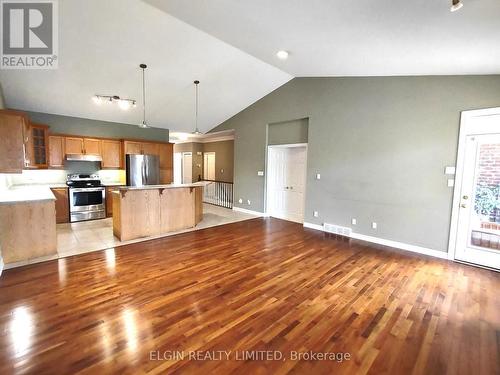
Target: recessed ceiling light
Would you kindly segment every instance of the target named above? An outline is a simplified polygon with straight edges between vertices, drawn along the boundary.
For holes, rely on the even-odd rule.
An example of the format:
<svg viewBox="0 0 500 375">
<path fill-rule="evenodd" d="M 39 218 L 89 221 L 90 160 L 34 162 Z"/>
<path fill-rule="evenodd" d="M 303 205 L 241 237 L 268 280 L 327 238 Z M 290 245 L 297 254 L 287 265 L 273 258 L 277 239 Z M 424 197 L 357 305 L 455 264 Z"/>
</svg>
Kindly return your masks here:
<svg viewBox="0 0 500 375">
<path fill-rule="evenodd" d="M 462 8 L 463 6 L 463 2 L 462 4 L 460 0 L 452 0 L 452 5 L 450 9 L 451 12 L 454 12 Z"/>
<path fill-rule="evenodd" d="M 277 57 L 282 60 L 286 60 L 288 58 L 289 54 L 288 52 L 284 50 L 281 50 L 276 53 L 276 55 Z"/>
</svg>

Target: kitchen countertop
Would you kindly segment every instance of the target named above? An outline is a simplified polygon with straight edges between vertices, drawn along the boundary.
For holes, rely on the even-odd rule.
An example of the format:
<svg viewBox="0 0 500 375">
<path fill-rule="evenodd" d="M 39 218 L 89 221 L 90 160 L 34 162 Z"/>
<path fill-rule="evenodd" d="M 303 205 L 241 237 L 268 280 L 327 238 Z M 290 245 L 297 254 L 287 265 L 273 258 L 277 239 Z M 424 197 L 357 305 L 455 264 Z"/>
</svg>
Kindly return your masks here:
<svg viewBox="0 0 500 375">
<path fill-rule="evenodd" d="M 13 186 L 7 190 L 0 191 L 0 204 L 7 204 L 28 203 L 39 202 L 52 201 L 56 199 L 49 187 L 57 187 L 59 186 L 47 185 L 34 185 L 25 185 Z"/>
<path fill-rule="evenodd" d="M 193 187 L 202 187 L 206 185 L 206 183 L 202 182 L 196 182 L 198 183 L 182 184 L 174 184 L 156 185 L 134 186 L 128 186 L 118 187 L 117 190 L 119 191 L 140 190 L 162 189 L 184 188 Z"/>
</svg>

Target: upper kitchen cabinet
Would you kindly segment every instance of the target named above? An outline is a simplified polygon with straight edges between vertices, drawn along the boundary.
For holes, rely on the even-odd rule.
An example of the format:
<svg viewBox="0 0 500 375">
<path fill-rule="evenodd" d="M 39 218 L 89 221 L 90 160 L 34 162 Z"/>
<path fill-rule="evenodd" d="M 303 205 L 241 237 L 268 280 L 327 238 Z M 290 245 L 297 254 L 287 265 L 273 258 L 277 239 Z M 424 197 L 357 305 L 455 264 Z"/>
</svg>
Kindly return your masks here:
<svg viewBox="0 0 500 375">
<path fill-rule="evenodd" d="M 48 168 L 48 131 L 49 127 L 46 125 L 30 123 L 28 127 L 27 133 L 25 138 L 26 158 L 25 167 L 31 169 L 44 168 Z"/>
<path fill-rule="evenodd" d="M 173 169 L 173 144 L 169 143 L 165 143 L 163 144 L 159 144 L 160 165 L 160 169 Z"/>
<path fill-rule="evenodd" d="M 29 125 L 29 119 L 22 113 L 16 111 L 4 110 L 0 110 L 0 173 L 21 173 L 25 165 L 25 144 L 24 146 L 25 134 Z"/>
<path fill-rule="evenodd" d="M 128 140 L 124 141 L 124 153 L 127 154 L 142 154 L 142 144 L 141 142 L 131 141 L 126 141 Z"/>
<path fill-rule="evenodd" d="M 65 137 L 65 154 L 76 154 L 83 155 L 84 153 L 84 142 L 83 138 L 71 137 Z"/>
<path fill-rule="evenodd" d="M 84 153 L 87 155 L 101 155 L 101 140 L 99 139 L 84 138 L 83 142 L 84 146 Z"/>
<path fill-rule="evenodd" d="M 104 168 L 117 169 L 122 168 L 122 155 L 121 151 L 122 147 L 122 142 L 117 140 L 102 140 L 102 158 L 101 167 Z"/>
<path fill-rule="evenodd" d="M 173 182 L 173 144 L 167 143 L 163 144 L 159 144 L 160 168 L 160 184 L 168 184 Z"/>
<path fill-rule="evenodd" d="M 64 138 L 61 136 L 49 135 L 49 168 L 62 168 L 64 165 L 64 154 L 65 156 L 64 147 Z"/>
<path fill-rule="evenodd" d="M 146 155 L 159 155 L 160 151 L 159 150 L 159 146 L 161 146 L 157 143 L 146 143 L 146 142 L 142 144 L 142 153 Z"/>
</svg>

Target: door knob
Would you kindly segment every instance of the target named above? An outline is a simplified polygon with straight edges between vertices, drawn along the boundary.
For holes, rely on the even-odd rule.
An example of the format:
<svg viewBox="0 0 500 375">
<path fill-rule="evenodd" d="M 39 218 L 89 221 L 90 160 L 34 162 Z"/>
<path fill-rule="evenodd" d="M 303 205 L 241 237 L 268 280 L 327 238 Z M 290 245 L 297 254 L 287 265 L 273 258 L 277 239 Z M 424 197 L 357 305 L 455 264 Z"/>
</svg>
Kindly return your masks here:
<svg viewBox="0 0 500 375">
<path fill-rule="evenodd" d="M 466 199 L 470 198 L 466 195 L 464 195 L 463 198 L 464 200 L 468 200 Z"/>
</svg>

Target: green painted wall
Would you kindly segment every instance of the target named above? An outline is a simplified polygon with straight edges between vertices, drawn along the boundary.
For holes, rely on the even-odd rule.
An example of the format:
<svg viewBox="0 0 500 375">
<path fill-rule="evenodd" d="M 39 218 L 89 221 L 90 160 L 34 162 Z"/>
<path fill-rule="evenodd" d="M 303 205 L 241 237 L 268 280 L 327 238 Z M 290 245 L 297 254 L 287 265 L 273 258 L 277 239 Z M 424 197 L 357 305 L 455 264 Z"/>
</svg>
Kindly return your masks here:
<svg viewBox="0 0 500 375">
<path fill-rule="evenodd" d="M 448 188 L 444 168 L 455 164 L 460 115 L 460 111 L 500 106 L 500 75 L 484 76 L 365 77 L 339 78 L 295 78 L 217 127 L 213 131 L 235 129 L 235 203 L 240 198 L 251 200 L 251 205 L 235 205 L 257 211 L 264 211 L 265 178 L 257 175 L 257 171 L 265 169 L 267 133 L 268 124 L 309 117 L 308 144 L 308 163 L 305 212 L 305 221 L 316 224 L 327 222 L 351 227 L 351 218 L 357 218 L 359 224 L 352 229 L 358 233 L 443 251 L 447 249 L 453 189 Z M 371 229 L 371 221 L 378 222 L 378 230 Z M 319 218 L 313 218 L 313 210 L 319 211 Z M 321 180 L 314 179 L 315 173 L 321 173 Z"/>
<path fill-rule="evenodd" d="M 215 152 L 216 154 L 215 160 L 216 180 L 228 182 L 233 182 L 234 158 L 234 140 L 228 140 L 226 141 L 222 141 L 203 143 L 194 142 L 175 144 L 174 147 L 174 152 L 193 152 L 193 180 L 197 181 L 199 176 L 203 177 L 203 152 Z M 198 151 L 202 153 L 201 155 L 197 155 Z"/>
<path fill-rule="evenodd" d="M 270 124 L 268 126 L 268 145 L 278 145 L 300 143 L 308 143 L 308 118 L 302 119 L 282 122 Z"/>
<path fill-rule="evenodd" d="M 100 121 L 88 119 L 35 112 L 27 112 L 32 121 L 49 125 L 51 133 L 58 133 L 87 136 L 99 137 L 140 139 L 167 142 L 169 141 L 169 129 L 153 128 L 143 129 L 134 125 L 110 122 Z"/>
</svg>

